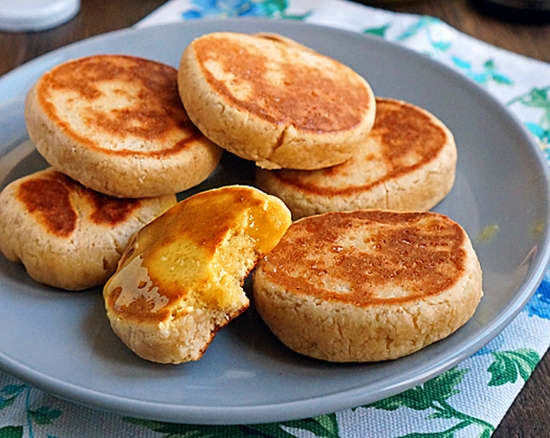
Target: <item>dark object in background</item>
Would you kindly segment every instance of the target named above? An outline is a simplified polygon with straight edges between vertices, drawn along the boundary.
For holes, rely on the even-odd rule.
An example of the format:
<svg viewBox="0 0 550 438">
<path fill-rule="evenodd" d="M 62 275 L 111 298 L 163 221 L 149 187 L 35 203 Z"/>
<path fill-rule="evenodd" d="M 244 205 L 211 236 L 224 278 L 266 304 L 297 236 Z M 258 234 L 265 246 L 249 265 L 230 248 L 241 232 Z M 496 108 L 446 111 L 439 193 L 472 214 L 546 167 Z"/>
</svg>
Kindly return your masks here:
<svg viewBox="0 0 550 438">
<path fill-rule="evenodd" d="M 550 0 L 472 0 L 472 3 L 481 11 L 498 19 L 519 23 L 540 24 L 550 23 Z"/>
</svg>

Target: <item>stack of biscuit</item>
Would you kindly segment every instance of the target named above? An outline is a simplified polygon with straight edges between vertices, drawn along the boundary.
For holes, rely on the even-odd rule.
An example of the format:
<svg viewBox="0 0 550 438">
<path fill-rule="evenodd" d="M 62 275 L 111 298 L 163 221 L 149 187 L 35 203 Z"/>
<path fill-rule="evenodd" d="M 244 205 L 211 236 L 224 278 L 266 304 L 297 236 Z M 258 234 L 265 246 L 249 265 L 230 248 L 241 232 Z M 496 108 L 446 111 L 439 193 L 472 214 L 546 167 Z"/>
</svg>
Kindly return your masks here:
<svg viewBox="0 0 550 438">
<path fill-rule="evenodd" d="M 224 149 L 256 164 L 256 186 L 285 201 L 295 220 L 277 246 L 258 263 L 253 275 L 253 292 L 257 310 L 275 335 L 288 347 L 304 355 L 335 362 L 361 362 L 394 359 L 412 353 L 453 333 L 471 318 L 482 296 L 482 276 L 478 258 L 464 229 L 449 218 L 429 211 L 452 190 L 458 153 L 452 133 L 440 120 L 425 110 L 407 102 L 375 96 L 367 81 L 348 67 L 284 37 L 264 34 L 255 35 L 221 32 L 198 37 L 183 52 L 178 73 L 180 96 L 190 118 L 204 135 Z"/>
<path fill-rule="evenodd" d="M 445 125 L 433 115 L 414 105 L 392 99 L 376 98 L 368 82 L 349 67 L 286 38 L 270 34 L 249 35 L 222 32 L 205 35 L 193 41 L 183 52 L 178 73 L 178 82 L 181 99 L 190 118 L 204 135 L 229 152 L 256 163 L 256 186 L 281 198 L 292 211 L 294 219 L 326 212 L 360 209 L 429 210 L 444 198 L 452 188 L 454 182 L 457 153 L 453 135 Z"/>
<path fill-rule="evenodd" d="M 21 261 L 35 280 L 73 291 L 102 283 L 107 315 L 116 334 L 139 356 L 156 362 L 177 363 L 200 359 L 217 331 L 249 306 L 241 285 L 253 269 L 252 287 L 256 308 L 273 333 L 292 350 L 318 359 L 339 362 L 362 362 L 395 359 L 414 352 L 453 333 L 473 316 L 482 295 L 482 272 L 466 230 L 449 218 L 429 211 L 448 194 L 454 183 L 457 152 L 452 132 L 434 115 L 410 103 L 376 96 L 367 80 L 346 65 L 280 35 L 216 32 L 196 38 L 183 51 L 178 69 L 140 58 L 118 55 L 98 55 L 67 62 L 44 74 L 27 95 L 26 120 L 30 138 L 52 168 L 11 183 L 0 195 L 0 249 L 9 260 Z M 223 150 L 255 164 L 257 188 L 236 186 L 202 192 L 176 204 L 176 194 L 204 182 L 217 166 Z"/>
<path fill-rule="evenodd" d="M 41 283 L 67 290 L 81 290 L 102 284 L 106 313 L 114 332 L 139 356 L 159 363 L 177 363 L 200 359 L 218 330 L 247 309 L 249 302 L 242 288 L 245 278 L 261 257 L 275 246 L 291 223 L 291 213 L 281 200 L 254 188 L 235 185 L 198 193 L 178 203 L 176 195 L 203 182 L 218 165 L 223 150 L 202 134 L 189 119 L 180 99 L 175 68 L 149 60 L 121 55 L 95 55 L 61 64 L 40 77 L 27 96 L 25 114 L 29 137 L 50 167 L 12 182 L 0 193 L 0 249 L 7 259 L 24 265 L 30 277 Z"/>
</svg>

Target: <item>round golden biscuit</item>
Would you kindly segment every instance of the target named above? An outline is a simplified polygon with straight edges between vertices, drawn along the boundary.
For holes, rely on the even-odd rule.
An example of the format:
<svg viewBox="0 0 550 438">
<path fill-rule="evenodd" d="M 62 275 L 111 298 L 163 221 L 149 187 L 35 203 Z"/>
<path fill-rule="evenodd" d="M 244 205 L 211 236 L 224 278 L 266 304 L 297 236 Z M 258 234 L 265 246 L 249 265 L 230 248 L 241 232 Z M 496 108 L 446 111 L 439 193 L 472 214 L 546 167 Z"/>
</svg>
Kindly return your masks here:
<svg viewBox="0 0 550 438">
<path fill-rule="evenodd" d="M 314 358 L 336 362 L 368 362 L 395 359 L 412 353 L 448 336 L 468 321 L 474 313 L 482 297 L 482 273 L 478 259 L 466 232 L 455 222 L 445 216 L 430 212 L 396 212 L 376 210 L 337 212 L 308 217 L 294 222 L 278 245 L 258 263 L 253 276 L 254 303 L 260 315 L 275 335 L 292 350 Z"/>
<path fill-rule="evenodd" d="M 173 67 L 141 58 L 119 55 L 96 55 L 69 61 L 55 67 L 43 75 L 28 93 L 25 110 L 26 123 L 30 138 L 39 152 L 51 166 L 92 189 L 111 196 L 139 198 L 177 193 L 199 184 L 209 176 L 219 162 L 222 150 L 204 137 L 190 121 L 181 103 L 177 87 L 177 71 Z"/>
<path fill-rule="evenodd" d="M 11 182 L 0 194 L 0 250 L 8 260 L 23 263 L 30 277 L 40 283 L 68 290 L 80 290 L 103 284 L 115 271 L 119 260 L 133 234 L 177 202 L 175 194 L 141 199 L 115 198 L 90 190 L 51 167 Z"/>
<path fill-rule="evenodd" d="M 365 79 L 347 66 L 284 37 L 270 34 L 249 35 L 229 32 L 205 34 L 194 40 L 185 50 L 182 56 L 178 73 L 178 82 L 181 98 L 190 118 L 205 135 L 218 145 L 242 158 L 253 161 L 262 168 L 319 169 L 341 163 L 353 156 L 365 139 L 373 124 L 375 113 L 375 99 L 371 88 Z"/>
<path fill-rule="evenodd" d="M 334 211 L 347 211 L 361 209 L 385 209 L 403 211 L 412 210 L 416 211 L 429 210 L 445 198 L 454 185 L 457 159 L 457 150 L 452 132 L 436 117 L 417 106 L 393 99 L 377 98 L 376 103 L 377 112 L 375 122 L 367 140 L 354 157 L 339 165 L 324 169 L 309 171 L 256 169 L 256 185 L 263 190 L 281 198 L 291 210 L 295 220 L 307 216 Z"/>
</svg>

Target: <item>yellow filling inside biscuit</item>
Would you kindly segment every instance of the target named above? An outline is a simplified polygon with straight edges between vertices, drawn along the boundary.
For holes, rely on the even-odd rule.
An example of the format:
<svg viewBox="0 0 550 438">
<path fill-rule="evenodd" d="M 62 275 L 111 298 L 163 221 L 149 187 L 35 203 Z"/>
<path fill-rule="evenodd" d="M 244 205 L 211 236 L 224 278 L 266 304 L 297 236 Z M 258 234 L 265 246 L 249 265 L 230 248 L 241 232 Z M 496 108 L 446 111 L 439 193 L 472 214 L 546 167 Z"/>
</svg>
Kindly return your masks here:
<svg viewBox="0 0 550 438">
<path fill-rule="evenodd" d="M 129 246 L 115 274 L 105 287 L 105 297 L 109 308 L 120 315 L 141 320 L 156 319 L 160 321 L 190 313 L 197 309 L 233 309 L 237 306 L 248 305 L 248 300 L 242 288 L 244 280 L 259 258 L 268 252 L 276 245 L 291 223 L 290 212 L 281 201 L 252 188 L 240 186 L 232 186 L 198 194 L 181 202 L 141 230 Z"/>
<path fill-rule="evenodd" d="M 242 228 L 237 234 L 229 233 L 213 254 L 198 246 L 186 241 L 177 241 L 165 247 L 157 248 L 157 254 L 149 254 L 148 259 L 144 262 L 152 276 L 165 285 L 164 292 L 167 296 L 175 292 L 180 299 L 180 306 L 197 308 L 212 307 L 223 309 L 231 307 L 246 300 L 243 295 L 242 284 L 243 279 L 253 266 L 257 258 L 257 250 L 258 241 L 244 233 Z"/>
</svg>

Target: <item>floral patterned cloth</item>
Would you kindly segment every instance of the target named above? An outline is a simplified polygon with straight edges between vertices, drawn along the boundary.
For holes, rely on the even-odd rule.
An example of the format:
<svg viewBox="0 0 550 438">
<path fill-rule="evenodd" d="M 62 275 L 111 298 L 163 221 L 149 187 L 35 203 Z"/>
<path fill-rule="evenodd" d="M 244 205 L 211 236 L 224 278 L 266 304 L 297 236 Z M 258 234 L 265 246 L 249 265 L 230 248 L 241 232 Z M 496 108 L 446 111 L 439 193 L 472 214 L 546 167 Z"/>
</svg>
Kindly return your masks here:
<svg viewBox="0 0 550 438">
<path fill-rule="evenodd" d="M 550 344 L 550 277 L 546 277 L 529 303 L 505 330 L 484 348 L 452 369 L 424 384 L 392 397 L 369 405 L 314 418 L 281 423 L 244 426 L 208 426 L 182 425 L 140 420 L 97 411 L 64 401 L 35 389 L 8 375 L 0 374 L 0 438 L 41 437 L 139 437 L 156 438 L 181 437 L 309 437 L 327 438 L 362 437 L 490 437 Z M 388 12 L 340 0 L 172 0 L 143 20 L 138 26 L 211 17 L 256 16 L 298 20 L 377 35 L 424 53 L 470 77 L 491 93 L 519 117 L 539 142 L 542 149 L 550 159 L 550 65 L 499 49 L 464 35 L 436 18 Z"/>
</svg>

